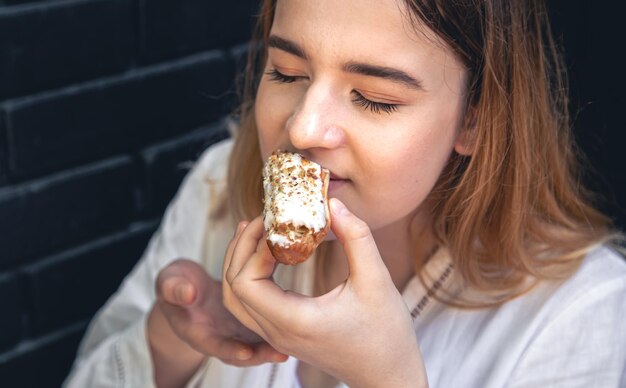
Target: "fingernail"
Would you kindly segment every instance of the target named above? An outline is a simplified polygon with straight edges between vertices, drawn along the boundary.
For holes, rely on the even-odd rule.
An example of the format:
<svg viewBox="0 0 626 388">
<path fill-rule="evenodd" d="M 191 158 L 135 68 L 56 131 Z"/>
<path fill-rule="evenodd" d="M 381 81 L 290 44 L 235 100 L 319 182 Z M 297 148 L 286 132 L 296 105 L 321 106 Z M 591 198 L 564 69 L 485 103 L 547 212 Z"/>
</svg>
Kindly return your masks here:
<svg viewBox="0 0 626 388">
<path fill-rule="evenodd" d="M 286 355 L 275 355 L 273 358 L 275 362 L 285 362 L 288 358 L 288 356 Z"/>
<path fill-rule="evenodd" d="M 189 284 L 185 283 L 182 283 L 176 286 L 175 294 L 176 292 L 176 297 L 179 303 L 187 303 L 187 296 L 189 289 Z"/>
<path fill-rule="evenodd" d="M 236 352 L 236 358 L 241 361 L 243 361 L 247 360 L 252 356 L 252 352 L 248 349 L 242 349 Z"/>
<path fill-rule="evenodd" d="M 334 198 L 332 198 L 330 202 L 330 206 L 331 210 L 335 215 L 339 216 L 343 216 L 348 214 L 349 212 L 348 210 L 342 202 Z"/>
</svg>

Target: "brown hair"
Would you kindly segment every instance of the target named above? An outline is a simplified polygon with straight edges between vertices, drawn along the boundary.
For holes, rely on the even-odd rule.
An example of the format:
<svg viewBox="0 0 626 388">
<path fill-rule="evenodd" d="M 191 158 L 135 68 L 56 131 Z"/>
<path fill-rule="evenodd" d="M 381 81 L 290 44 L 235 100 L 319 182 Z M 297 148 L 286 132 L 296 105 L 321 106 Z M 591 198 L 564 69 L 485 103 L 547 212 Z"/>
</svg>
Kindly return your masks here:
<svg viewBox="0 0 626 388">
<path fill-rule="evenodd" d="M 585 254 L 596 245 L 611 238 L 610 221 L 592 206 L 578 176 L 578 156 L 570 136 L 566 78 L 560 54 L 553 39 L 545 5 L 540 0 L 468 0 L 458 1 L 436 0 L 404 0 L 406 15 L 414 24 L 428 27 L 453 51 L 468 70 L 467 113 L 466 129 L 471 131 L 474 147 L 472 157 L 454 154 L 430 196 L 437 203 L 433 211 L 434 232 L 440 244 L 449 249 L 457 274 L 472 288 L 490 296 L 487 302 L 473 304 L 484 305 L 500 303 L 519 295 L 529 288 L 528 279 L 558 279 L 568 277 L 576 270 Z M 228 178 L 230 197 L 229 207 L 236 219 L 251 218 L 260 213 L 262 193 L 260 178 L 262 164 L 254 119 L 254 97 L 266 56 L 267 40 L 273 19 L 275 0 L 265 0 L 262 6 L 249 55 L 239 130 L 230 162 Z M 415 263 L 418 272 L 422 263 Z"/>
</svg>

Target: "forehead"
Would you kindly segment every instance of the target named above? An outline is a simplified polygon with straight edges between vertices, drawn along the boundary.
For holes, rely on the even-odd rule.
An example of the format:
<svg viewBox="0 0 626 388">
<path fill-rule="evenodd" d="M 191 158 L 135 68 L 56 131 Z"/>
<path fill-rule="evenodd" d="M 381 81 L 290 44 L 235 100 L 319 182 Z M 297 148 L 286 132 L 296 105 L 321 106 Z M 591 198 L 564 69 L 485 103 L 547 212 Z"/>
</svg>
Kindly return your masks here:
<svg viewBox="0 0 626 388">
<path fill-rule="evenodd" d="M 426 68 L 429 64 L 440 63 L 452 64 L 456 61 L 450 61 L 454 56 L 432 31 L 418 24 L 411 22 L 403 2 L 398 0 L 278 0 L 271 33 L 295 42 L 314 60 L 362 61 L 383 64 Z"/>
</svg>

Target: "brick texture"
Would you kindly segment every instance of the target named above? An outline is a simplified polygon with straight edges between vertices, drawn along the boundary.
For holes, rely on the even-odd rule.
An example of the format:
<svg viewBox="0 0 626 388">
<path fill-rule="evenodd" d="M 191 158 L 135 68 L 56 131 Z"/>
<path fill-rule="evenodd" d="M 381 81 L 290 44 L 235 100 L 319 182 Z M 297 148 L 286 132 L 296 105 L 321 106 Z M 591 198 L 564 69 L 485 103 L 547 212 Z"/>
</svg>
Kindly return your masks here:
<svg viewBox="0 0 626 388">
<path fill-rule="evenodd" d="M 204 0 L 189 0 L 179 2 L 139 0 L 140 14 L 140 62 L 148 63 L 190 53 L 197 51 L 215 48 L 227 48 L 246 40 L 253 25 L 251 15 L 255 15 L 258 4 L 257 0 L 245 0 L 213 2 Z"/>
<path fill-rule="evenodd" d="M 146 207 L 149 214 L 161 214 L 176 192 L 182 180 L 189 170 L 192 161 L 197 159 L 202 150 L 206 149 L 208 144 L 212 144 L 229 136 L 224 122 L 219 124 L 201 128 L 184 136 L 146 148 L 141 154 L 146 168 L 147 190 Z"/>
<path fill-rule="evenodd" d="M 62 328 L 75 322 L 90 318 L 115 290 L 122 280 L 129 272 L 143 252 L 152 233 L 156 230 L 158 222 L 143 222 L 138 224 L 134 224 L 120 232 L 102 238 L 42 260 L 23 269 L 26 285 L 32 294 L 32 307 L 29 318 L 31 335 L 39 335 Z"/>
<path fill-rule="evenodd" d="M 237 0 L 232 2 L 119 0 L 0 0 L 0 250 L 0 386 L 58 387 L 66 377 L 87 322 L 116 289 L 141 256 L 162 215 L 188 169 L 206 147 L 228 136 L 224 119 L 238 103 L 234 75 L 241 69 L 258 0 Z"/>
<path fill-rule="evenodd" d="M 184 133 L 204 123 L 210 122 L 225 114 L 223 104 L 215 102 L 227 92 L 232 74 L 232 65 L 223 52 L 213 51 L 179 61 L 130 72 L 121 76 L 32 98 L 26 98 L 6 103 L 3 109 L 6 119 L 10 174 L 17 179 L 32 177 L 115 153 L 132 151 L 140 145 L 162 138 Z"/>
<path fill-rule="evenodd" d="M 0 268 L 17 265 L 41 255 L 96 236 L 100 233 L 106 233 L 127 223 L 132 219 L 134 208 L 133 183 L 134 178 L 132 161 L 129 157 L 123 156 L 94 164 L 14 187 L 7 187 L 0 190 L 0 244 L 3 248 L 3 254 L 0 260 Z"/>
<path fill-rule="evenodd" d="M 9 352 L 0 355 L 0 375 L 3 386 L 32 388 L 39 387 L 59 387 L 67 374 L 75 357 L 78 344 L 86 328 L 86 322 L 80 322 L 61 330 L 36 339 L 22 342 L 19 347 Z"/>
<path fill-rule="evenodd" d="M 16 274 L 4 274 L 0 273 L 0 310 L 2 313 L 0 336 L 0 353 L 18 342 L 22 334 L 22 319 L 23 307 L 22 289 L 20 279 Z"/>
<path fill-rule="evenodd" d="M 16 7 L 0 7 L 0 100 L 56 87 L 123 70 L 130 65 L 135 42 L 132 8 L 131 0 L 82 0 L 58 2 L 46 1 L 31 5 Z"/>
<path fill-rule="evenodd" d="M 7 181 L 8 172 L 7 163 L 8 158 L 6 152 L 6 137 L 4 119 L 3 113 L 4 112 L 0 111 L 0 187 L 2 187 Z"/>
<path fill-rule="evenodd" d="M 243 68 L 252 21 L 260 0 L 209 1 L 205 0 L 165 1 L 133 0 L 0 0 L 0 315 L 0 387 L 59 387 L 68 372 L 89 319 L 111 294 L 140 257 L 165 208 L 193 162 L 206 147 L 228 136 L 224 118 L 238 103 L 234 80 Z M 620 114 L 624 101 L 618 75 L 622 66 L 613 57 L 619 22 L 604 22 L 605 9 L 579 0 L 556 0 L 550 4 L 556 19 L 555 27 L 568 49 L 574 101 L 585 107 L 576 117 L 575 128 L 593 165 L 607 172 L 607 184 L 597 186 L 611 199 L 626 197 L 622 153 L 624 119 Z M 626 212 L 614 200 L 605 206 L 621 226 L 626 225 Z M 580 74 L 600 74 L 599 78 L 584 77 Z"/>
</svg>

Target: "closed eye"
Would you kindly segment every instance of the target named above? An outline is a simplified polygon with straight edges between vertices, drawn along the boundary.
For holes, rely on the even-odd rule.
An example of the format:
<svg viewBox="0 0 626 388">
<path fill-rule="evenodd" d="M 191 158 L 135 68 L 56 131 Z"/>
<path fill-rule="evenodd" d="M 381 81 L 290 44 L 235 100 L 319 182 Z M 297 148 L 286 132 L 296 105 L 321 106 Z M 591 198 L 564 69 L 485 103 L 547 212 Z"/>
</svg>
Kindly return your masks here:
<svg viewBox="0 0 626 388">
<path fill-rule="evenodd" d="M 279 71 L 275 69 L 268 70 L 265 74 L 269 76 L 271 81 L 275 81 L 281 83 L 292 83 L 298 80 L 302 79 L 306 79 L 308 77 L 298 76 L 289 76 L 279 72 Z"/>
<path fill-rule="evenodd" d="M 376 102 L 365 98 L 362 94 L 355 90 L 351 91 L 353 95 L 352 102 L 366 110 L 369 110 L 374 113 L 379 114 L 382 112 L 389 114 L 398 110 L 399 105 L 395 104 Z M 304 76 L 290 76 L 282 73 L 275 69 L 271 69 L 265 73 L 271 80 L 280 83 L 291 83 L 308 78 Z"/>
<path fill-rule="evenodd" d="M 352 102 L 361 107 L 374 113 L 378 114 L 382 112 L 389 114 L 398 110 L 399 105 L 397 104 L 384 103 L 372 101 L 366 98 L 360 93 L 354 90 L 353 95 Z"/>
</svg>

